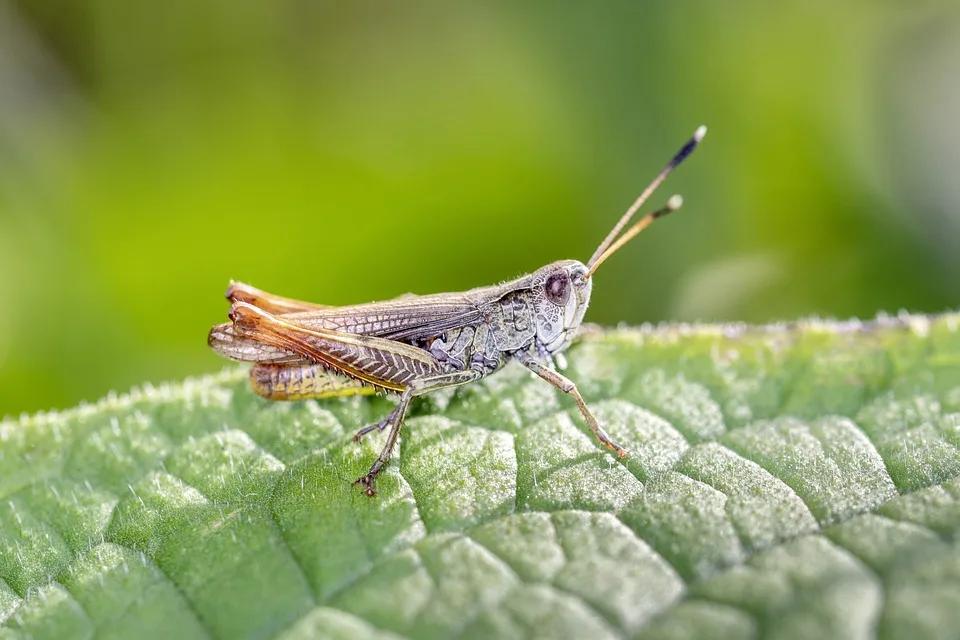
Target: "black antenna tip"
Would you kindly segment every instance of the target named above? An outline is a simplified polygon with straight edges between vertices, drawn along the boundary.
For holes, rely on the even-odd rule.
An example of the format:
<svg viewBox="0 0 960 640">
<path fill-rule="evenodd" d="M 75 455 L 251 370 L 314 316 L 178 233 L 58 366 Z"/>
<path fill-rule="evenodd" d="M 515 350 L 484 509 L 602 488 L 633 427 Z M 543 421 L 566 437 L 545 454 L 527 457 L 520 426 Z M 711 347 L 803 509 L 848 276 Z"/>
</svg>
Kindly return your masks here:
<svg viewBox="0 0 960 640">
<path fill-rule="evenodd" d="M 674 168 L 686 159 L 696 148 L 706 134 L 707 130 L 706 126 L 701 125 L 695 132 L 693 136 L 676 155 L 671 161 L 668 166 L 672 169 Z"/>
</svg>

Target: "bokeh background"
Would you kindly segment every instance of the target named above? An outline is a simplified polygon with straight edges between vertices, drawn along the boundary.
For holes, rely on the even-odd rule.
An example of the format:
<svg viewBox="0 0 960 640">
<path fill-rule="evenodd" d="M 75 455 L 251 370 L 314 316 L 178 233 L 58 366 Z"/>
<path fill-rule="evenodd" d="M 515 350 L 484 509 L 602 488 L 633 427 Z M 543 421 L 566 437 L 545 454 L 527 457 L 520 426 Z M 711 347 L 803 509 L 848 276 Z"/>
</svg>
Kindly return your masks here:
<svg viewBox="0 0 960 640">
<path fill-rule="evenodd" d="M 682 1 L 671 2 L 313 2 L 46 0 L 0 1 L 0 415 L 67 406 L 135 385 L 219 370 L 225 364 L 204 346 L 207 328 L 225 317 L 224 288 L 232 277 L 281 294 L 334 304 L 466 288 L 507 279 L 561 257 L 587 258 L 616 218 L 698 124 L 711 127 L 705 143 L 655 200 L 682 191 L 687 207 L 643 235 L 598 272 L 589 320 L 606 324 L 672 320 L 777 320 L 817 314 L 844 318 L 905 310 L 931 312 L 958 307 L 960 291 L 960 13 L 956 2 Z"/>
</svg>

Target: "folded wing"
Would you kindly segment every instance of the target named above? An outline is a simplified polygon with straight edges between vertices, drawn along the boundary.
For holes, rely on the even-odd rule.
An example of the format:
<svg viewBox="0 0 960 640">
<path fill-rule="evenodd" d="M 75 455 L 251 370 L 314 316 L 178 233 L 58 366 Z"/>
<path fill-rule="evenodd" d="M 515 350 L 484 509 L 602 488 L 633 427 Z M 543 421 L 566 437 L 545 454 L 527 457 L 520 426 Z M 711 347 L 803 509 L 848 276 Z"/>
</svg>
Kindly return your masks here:
<svg viewBox="0 0 960 640">
<path fill-rule="evenodd" d="M 496 287 L 486 287 L 463 293 L 418 296 L 408 295 L 392 300 L 340 307 L 323 307 L 276 296 L 241 283 L 232 283 L 226 295 L 233 303 L 242 302 L 261 309 L 287 323 L 310 330 L 323 330 L 367 336 L 408 343 L 441 336 L 450 329 L 478 324 L 483 318 L 482 307 L 496 291 Z M 237 361 L 283 364 L 301 363 L 309 360 L 293 352 L 240 333 L 230 322 L 213 326 L 208 337 L 208 344 L 220 355 Z"/>
<path fill-rule="evenodd" d="M 428 352 L 410 345 L 373 336 L 360 335 L 321 328 L 310 329 L 274 316 L 245 302 L 235 302 L 231 309 L 231 317 L 234 322 L 233 330 L 240 335 L 304 358 L 355 379 L 387 391 L 402 391 L 414 379 L 440 372 L 440 363 Z"/>
</svg>

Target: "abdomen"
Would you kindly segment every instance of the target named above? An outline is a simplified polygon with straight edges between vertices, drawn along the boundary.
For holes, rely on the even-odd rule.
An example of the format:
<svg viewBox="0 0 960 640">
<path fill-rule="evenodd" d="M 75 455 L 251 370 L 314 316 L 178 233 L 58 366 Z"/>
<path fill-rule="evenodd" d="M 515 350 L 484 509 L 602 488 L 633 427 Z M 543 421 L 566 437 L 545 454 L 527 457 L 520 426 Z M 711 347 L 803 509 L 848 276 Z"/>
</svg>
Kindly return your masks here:
<svg viewBox="0 0 960 640">
<path fill-rule="evenodd" d="M 266 364 L 255 364 L 250 370 L 250 384 L 255 392 L 269 400 L 292 400 L 317 399 L 358 395 L 370 395 L 375 393 L 376 389 L 359 381 L 326 369 L 320 365 L 312 364 L 294 364 L 288 365 Z"/>
</svg>

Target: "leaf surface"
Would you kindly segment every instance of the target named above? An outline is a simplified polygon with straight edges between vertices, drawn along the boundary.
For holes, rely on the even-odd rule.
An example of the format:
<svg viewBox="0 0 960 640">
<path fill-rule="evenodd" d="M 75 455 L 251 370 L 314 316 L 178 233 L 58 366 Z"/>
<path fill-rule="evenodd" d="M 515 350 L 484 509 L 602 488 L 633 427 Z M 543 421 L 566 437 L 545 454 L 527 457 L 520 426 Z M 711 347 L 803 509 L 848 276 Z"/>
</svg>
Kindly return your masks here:
<svg viewBox="0 0 960 640">
<path fill-rule="evenodd" d="M 374 500 L 350 484 L 374 459 L 383 436 L 352 444 L 352 433 L 390 411 L 387 399 L 363 398 L 284 404 L 263 401 L 247 389 L 244 369 L 106 399 L 92 406 L 0 422 L 0 638 L 593 637 L 597 638 L 760 637 L 954 637 L 960 629 L 960 316 L 886 318 L 867 324 L 815 322 L 770 327 L 690 326 L 613 330 L 586 336 L 570 351 L 568 372 L 609 432 L 632 452 L 621 464 L 593 440 L 570 400 L 517 366 L 454 393 L 434 395 L 416 406 L 405 427 L 398 455 L 380 478 Z"/>
</svg>

